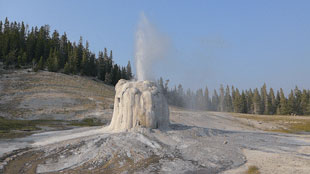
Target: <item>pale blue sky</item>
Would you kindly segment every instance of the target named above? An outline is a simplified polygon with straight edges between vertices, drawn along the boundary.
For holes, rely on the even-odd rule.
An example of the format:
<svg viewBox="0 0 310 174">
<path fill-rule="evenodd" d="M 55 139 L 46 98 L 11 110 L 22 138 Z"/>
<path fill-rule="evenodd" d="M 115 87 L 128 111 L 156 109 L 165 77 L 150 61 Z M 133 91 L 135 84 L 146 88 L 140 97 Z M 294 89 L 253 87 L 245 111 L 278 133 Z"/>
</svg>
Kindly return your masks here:
<svg viewBox="0 0 310 174">
<path fill-rule="evenodd" d="M 10 20 L 23 21 L 31 26 L 49 24 L 52 30 L 56 29 L 61 33 L 66 32 L 70 40 L 78 41 L 80 36 L 89 41 L 91 50 L 97 53 L 105 47 L 113 50 L 115 62 L 125 66 L 129 59 L 134 66 L 134 36 L 139 17 L 142 11 L 157 28 L 169 38 L 171 45 L 171 52 L 168 60 L 161 62 L 156 73 L 157 76 L 163 76 L 170 79 L 171 84 L 182 83 L 186 87 L 195 88 L 209 86 L 210 90 L 218 88 L 220 84 L 225 84 L 233 85 L 242 89 L 260 87 L 265 81 L 268 87 L 290 89 L 297 85 L 301 88 L 310 88 L 310 1 L 306 0 L 259 0 L 255 1 L 243 0 L 215 0 L 211 1 L 205 0 L 152 0 L 139 1 L 135 0 L 87 1 L 61 0 L 0 0 L 0 19 L 4 20 L 6 16 Z"/>
</svg>

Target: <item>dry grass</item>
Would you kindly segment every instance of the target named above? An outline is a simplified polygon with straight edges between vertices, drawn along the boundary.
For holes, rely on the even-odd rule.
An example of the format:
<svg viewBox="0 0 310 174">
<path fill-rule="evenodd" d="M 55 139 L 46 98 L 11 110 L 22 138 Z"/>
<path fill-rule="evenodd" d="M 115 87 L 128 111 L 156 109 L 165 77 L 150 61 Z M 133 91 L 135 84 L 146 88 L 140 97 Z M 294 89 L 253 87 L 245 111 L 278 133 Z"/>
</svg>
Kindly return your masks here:
<svg viewBox="0 0 310 174">
<path fill-rule="evenodd" d="M 244 173 L 249 174 L 260 174 L 259 168 L 256 166 L 253 165 L 249 166 L 247 171 Z"/>
<path fill-rule="evenodd" d="M 107 85 L 100 81 L 96 81 L 89 77 L 84 77 L 73 75 L 68 75 L 60 73 L 55 73 L 43 71 L 35 72 L 28 72 L 25 70 L 18 70 L 15 72 L 10 72 L 0 75 L 0 116 L 8 118 L 27 119 L 34 115 L 41 115 L 62 114 L 73 113 L 78 118 L 82 118 L 85 113 L 93 111 L 98 108 L 102 109 L 110 109 L 113 103 L 113 99 L 115 94 L 113 86 Z M 41 100 L 51 103 L 51 106 L 47 105 L 40 108 L 31 108 L 33 99 L 37 102 Z M 60 98 L 63 98 L 74 101 L 71 105 L 65 102 L 61 107 L 55 107 L 55 102 L 53 101 L 61 102 Z"/>
<path fill-rule="evenodd" d="M 244 114 L 234 113 L 233 115 L 238 117 L 241 118 L 258 121 L 259 122 L 263 124 L 266 123 L 270 123 L 278 126 L 275 127 L 277 128 L 269 129 L 264 129 L 267 131 L 271 131 L 287 133 L 297 133 L 310 132 L 310 117 L 308 116 L 293 116 L 273 115 L 260 115 Z"/>
</svg>

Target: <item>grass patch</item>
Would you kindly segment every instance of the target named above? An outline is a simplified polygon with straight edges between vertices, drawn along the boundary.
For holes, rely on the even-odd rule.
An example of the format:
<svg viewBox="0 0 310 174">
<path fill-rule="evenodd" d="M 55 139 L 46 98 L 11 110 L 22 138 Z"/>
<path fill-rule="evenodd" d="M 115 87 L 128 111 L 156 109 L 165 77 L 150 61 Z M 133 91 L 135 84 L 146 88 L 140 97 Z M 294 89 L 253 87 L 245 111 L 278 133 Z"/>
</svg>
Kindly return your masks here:
<svg viewBox="0 0 310 174">
<path fill-rule="evenodd" d="M 98 119 L 94 118 L 85 118 L 79 121 L 72 121 L 70 125 L 75 126 L 83 126 L 81 127 L 86 126 L 101 126 L 105 124 L 105 123 Z"/>
<path fill-rule="evenodd" d="M 45 127 L 53 128 L 53 130 L 62 130 L 66 129 L 71 128 L 74 126 L 82 127 L 87 126 L 100 126 L 105 124 L 105 123 L 95 118 L 87 118 L 80 121 L 52 120 L 42 120 L 44 119 L 36 120 L 13 120 L 0 117 L 0 139 L 4 139 L 17 138 L 27 136 L 39 131 L 45 131 L 40 128 L 40 127 L 44 126 Z"/>
<path fill-rule="evenodd" d="M 0 117 L 0 133 L 7 132 L 12 131 L 10 130 L 14 130 L 29 131 L 40 130 L 40 128 L 37 128 L 34 122 L 30 120 L 14 120 L 6 119 L 2 117 Z"/>
<path fill-rule="evenodd" d="M 286 133 L 299 133 L 310 132 L 310 117 L 306 116 L 292 116 L 272 115 L 261 115 L 241 114 L 233 114 L 236 116 L 240 118 L 250 119 L 251 120 L 255 120 L 264 123 L 271 123 L 277 125 L 282 128 L 277 128 L 269 130 L 266 131 L 269 131 L 279 132 Z"/>
<path fill-rule="evenodd" d="M 246 174 L 260 174 L 259 168 L 256 166 L 253 165 L 249 166 L 247 172 L 246 170 Z"/>
<path fill-rule="evenodd" d="M 1 139 L 14 138 L 23 137 L 29 135 L 31 135 L 31 132 L 36 131 L 41 129 L 37 127 L 36 127 L 35 123 L 29 120 L 14 120 L 6 119 L 2 117 L 0 117 L 0 137 Z"/>
</svg>

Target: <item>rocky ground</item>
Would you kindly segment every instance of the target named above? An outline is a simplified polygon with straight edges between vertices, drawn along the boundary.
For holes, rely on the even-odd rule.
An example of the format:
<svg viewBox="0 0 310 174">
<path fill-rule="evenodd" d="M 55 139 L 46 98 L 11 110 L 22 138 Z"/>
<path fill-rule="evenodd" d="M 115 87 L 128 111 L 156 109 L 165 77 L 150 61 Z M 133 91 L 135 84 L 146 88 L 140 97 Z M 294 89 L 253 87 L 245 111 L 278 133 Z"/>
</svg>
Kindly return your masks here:
<svg viewBox="0 0 310 174">
<path fill-rule="evenodd" d="M 170 129 L 164 130 L 148 129 L 142 128 L 137 130 L 120 133 L 108 131 L 105 127 L 82 128 L 64 131 L 37 134 L 24 138 L 11 140 L 9 147 L 7 142 L 1 141 L 0 150 L 15 146 L 18 150 L 13 153 L 2 154 L 3 173 L 111 173 L 246 173 L 249 166 L 255 165 L 261 173 L 310 173 L 310 144 L 308 135 L 302 135 L 266 132 L 258 130 L 239 121 L 239 118 L 234 117 L 227 113 L 188 111 L 171 107 L 171 124 Z"/>
<path fill-rule="evenodd" d="M 78 128 L 73 126 L 68 130 L 60 130 L 48 131 L 34 134 L 20 138 L 0 139 L 0 173 L 222 173 L 226 174 L 253 173 L 252 168 L 261 173 L 277 173 L 281 174 L 300 173 L 310 174 L 310 135 L 305 134 L 292 134 L 272 132 L 265 130 L 273 130 L 282 129 L 285 124 L 252 119 L 248 116 L 240 117 L 230 113 L 195 111 L 184 110 L 180 108 L 170 107 L 170 116 L 171 124 L 169 129 L 162 130 L 141 128 L 125 132 L 112 132 L 103 126 Z M 20 70 L 15 72 L 1 71 L 0 80 L 0 116 L 6 119 L 16 119 L 21 120 L 38 119 L 77 120 L 87 118 L 97 118 L 109 122 L 112 115 L 111 105 L 113 101 L 114 91 L 111 87 L 89 78 L 47 72 L 43 71 L 38 73 Z M 303 116 L 302 120 L 310 120 Z"/>
</svg>

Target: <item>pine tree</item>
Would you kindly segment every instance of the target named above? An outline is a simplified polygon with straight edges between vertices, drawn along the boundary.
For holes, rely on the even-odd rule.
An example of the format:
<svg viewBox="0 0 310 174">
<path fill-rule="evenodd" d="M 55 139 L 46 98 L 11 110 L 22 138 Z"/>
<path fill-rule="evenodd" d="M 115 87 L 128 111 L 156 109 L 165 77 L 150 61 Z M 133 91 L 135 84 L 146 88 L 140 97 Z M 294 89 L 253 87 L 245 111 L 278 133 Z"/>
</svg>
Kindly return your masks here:
<svg viewBox="0 0 310 174">
<path fill-rule="evenodd" d="M 233 103 L 234 105 L 234 112 L 239 113 L 244 113 L 245 96 L 242 96 L 239 91 L 238 88 L 236 88 L 234 96 L 235 96 L 234 99 Z"/>
<path fill-rule="evenodd" d="M 68 46 L 68 42 L 66 33 L 64 33 L 61 37 L 59 43 L 59 49 L 60 57 L 59 61 L 60 60 L 59 64 L 60 68 L 63 68 L 65 64 L 68 60 L 68 51 L 69 53 Z"/>
<path fill-rule="evenodd" d="M 269 110 L 271 115 L 272 113 L 272 115 L 276 113 L 276 111 L 277 105 L 275 96 L 273 88 L 270 88 L 269 96 L 268 97 L 270 101 Z"/>
<path fill-rule="evenodd" d="M 310 92 L 308 89 L 308 102 L 306 107 L 305 108 L 305 113 L 303 114 L 307 115 L 310 115 Z"/>
<path fill-rule="evenodd" d="M 1 20 L 0 22 L 0 61 L 3 61 L 4 58 L 2 53 L 3 47 L 3 39 L 4 41 L 3 36 L 3 31 L 2 33 L 3 29 L 3 24 Z"/>
<path fill-rule="evenodd" d="M 126 68 L 127 74 L 128 81 L 129 80 L 133 78 L 131 66 L 130 62 L 129 60 Z"/>
<path fill-rule="evenodd" d="M 207 86 L 206 85 L 204 93 L 205 101 L 205 108 L 206 110 L 210 110 L 212 105 L 211 102 L 209 95 L 209 91 Z"/>
<path fill-rule="evenodd" d="M 300 106 L 301 114 L 303 115 L 307 114 L 307 108 L 310 103 L 309 99 L 310 97 L 307 92 L 308 91 L 304 89 L 301 96 L 301 101 Z"/>
<path fill-rule="evenodd" d="M 235 99 L 235 89 L 233 85 L 231 88 L 232 101 L 236 100 Z"/>
<path fill-rule="evenodd" d="M 247 107 L 246 96 L 243 90 L 242 89 L 241 98 L 241 113 L 247 113 Z"/>
<path fill-rule="evenodd" d="M 113 67 L 111 76 L 112 80 L 111 84 L 112 82 L 112 85 L 116 85 L 120 77 L 119 76 L 119 68 L 116 63 Z"/>
<path fill-rule="evenodd" d="M 71 73 L 69 61 L 68 63 L 67 61 L 64 67 L 64 73 L 66 74 L 70 74 Z"/>
<path fill-rule="evenodd" d="M 69 63 L 71 72 L 74 74 L 78 73 L 78 68 L 77 66 L 78 62 L 77 64 L 78 60 L 78 49 L 75 44 L 73 44 L 73 48 L 71 54 L 70 53 L 68 60 L 69 58 Z"/>
<path fill-rule="evenodd" d="M 275 103 L 276 101 L 276 114 L 279 115 L 281 114 L 280 107 L 281 107 L 280 104 L 280 94 L 278 90 L 277 92 L 276 99 Z"/>
<path fill-rule="evenodd" d="M 245 92 L 246 96 L 246 107 L 247 113 L 253 114 L 254 112 L 253 98 L 253 94 L 251 89 Z"/>
<path fill-rule="evenodd" d="M 224 103 L 225 107 L 225 111 L 230 112 L 234 111 L 233 110 L 232 98 L 230 94 L 230 89 L 228 85 L 227 84 L 225 95 Z"/>
<path fill-rule="evenodd" d="M 104 81 L 105 79 L 106 70 L 105 67 L 105 63 L 104 59 L 103 52 L 100 51 L 98 55 L 98 77 L 99 79 Z"/>
<path fill-rule="evenodd" d="M 19 33 L 19 42 L 20 56 L 22 57 L 24 52 L 26 49 L 25 44 L 26 44 L 25 40 L 26 42 L 26 28 L 24 24 L 24 22 L 22 22 Z"/>
<path fill-rule="evenodd" d="M 295 98 L 293 90 L 292 89 L 288 97 L 287 104 L 287 113 L 292 115 L 297 113 L 296 112 Z"/>
<path fill-rule="evenodd" d="M 42 55 L 37 65 L 37 68 L 41 70 L 45 69 L 44 68 L 43 56 Z"/>
<path fill-rule="evenodd" d="M 212 98 L 212 106 L 214 111 L 218 111 L 219 99 L 219 97 L 216 90 L 214 89 L 213 95 Z"/>
<path fill-rule="evenodd" d="M 262 108 L 261 109 L 263 110 L 263 114 L 268 115 L 270 114 L 270 110 L 269 112 L 270 106 L 270 99 L 268 98 L 267 87 L 266 89 L 266 84 L 264 83 L 263 87 L 261 89 L 261 98 L 262 106 L 261 104 Z"/>
<path fill-rule="evenodd" d="M 90 76 L 96 76 L 97 72 L 96 59 L 95 61 L 96 57 L 95 59 L 95 54 L 91 54 L 89 60 L 89 66 Z"/>
<path fill-rule="evenodd" d="M 15 65 L 17 61 L 16 52 L 16 50 L 11 50 L 8 55 L 5 56 L 5 64 L 6 66 Z"/>
<path fill-rule="evenodd" d="M 21 55 L 19 55 L 18 58 L 18 65 L 19 67 L 23 65 L 24 65 L 23 60 Z"/>
<path fill-rule="evenodd" d="M 303 114 L 302 109 L 301 103 L 302 97 L 302 92 L 298 89 L 297 85 L 294 90 L 294 113 L 298 115 L 302 115 Z"/>
<path fill-rule="evenodd" d="M 159 89 L 163 91 L 164 90 L 164 86 L 163 79 L 161 76 L 158 82 L 158 85 Z"/>
<path fill-rule="evenodd" d="M 121 70 L 121 79 L 124 79 L 129 80 L 127 76 L 127 72 L 125 67 L 122 67 Z"/>
<path fill-rule="evenodd" d="M 107 84 L 111 84 L 112 82 L 112 78 L 110 73 L 106 73 L 105 77 L 105 81 Z"/>
<path fill-rule="evenodd" d="M 51 49 L 50 52 L 49 56 L 47 60 L 47 65 L 48 71 L 53 71 L 54 69 L 54 63 L 53 52 Z"/>
<path fill-rule="evenodd" d="M 310 103 L 308 103 L 308 106 L 307 104 L 305 115 L 308 115 L 309 117 L 310 113 Z"/>
<path fill-rule="evenodd" d="M 110 50 L 110 54 L 109 59 L 111 59 L 112 61 L 113 57 L 112 50 Z"/>
<path fill-rule="evenodd" d="M 202 110 L 204 110 L 205 106 L 204 98 L 203 94 L 203 90 L 202 89 L 198 89 L 196 92 L 196 97 L 197 109 Z"/>
<path fill-rule="evenodd" d="M 279 108 L 279 112 L 281 115 L 285 115 L 289 114 L 289 112 L 287 104 L 287 100 L 285 96 L 282 88 L 280 88 L 280 99 Z"/>
<path fill-rule="evenodd" d="M 179 84 L 178 87 L 177 94 L 176 105 L 180 107 L 185 107 L 184 102 L 184 92 L 183 88 L 181 84 Z"/>
<path fill-rule="evenodd" d="M 254 91 L 253 100 L 254 110 L 254 114 L 260 114 L 262 113 L 261 102 L 261 97 L 259 93 L 257 87 Z"/>
<path fill-rule="evenodd" d="M 83 40 L 81 36 L 76 50 L 77 51 L 76 56 L 76 63 L 77 71 L 80 72 L 82 68 L 82 67 L 81 63 L 82 65 L 83 51 Z"/>
<path fill-rule="evenodd" d="M 81 66 L 81 71 L 82 75 L 89 75 L 89 68 L 88 70 L 89 62 L 88 53 L 86 49 L 84 49 L 83 52 Z"/>
<path fill-rule="evenodd" d="M 57 72 L 59 67 L 58 65 L 59 61 L 58 60 L 58 53 L 56 49 L 53 50 L 55 51 L 50 50 L 50 52 L 49 56 L 47 60 L 47 63 L 48 71 Z"/>
<path fill-rule="evenodd" d="M 225 93 L 223 85 L 221 83 L 220 88 L 220 93 L 219 100 L 219 104 L 218 108 L 219 106 L 218 110 L 221 112 L 225 111 L 224 110 L 224 107 Z"/>
</svg>

